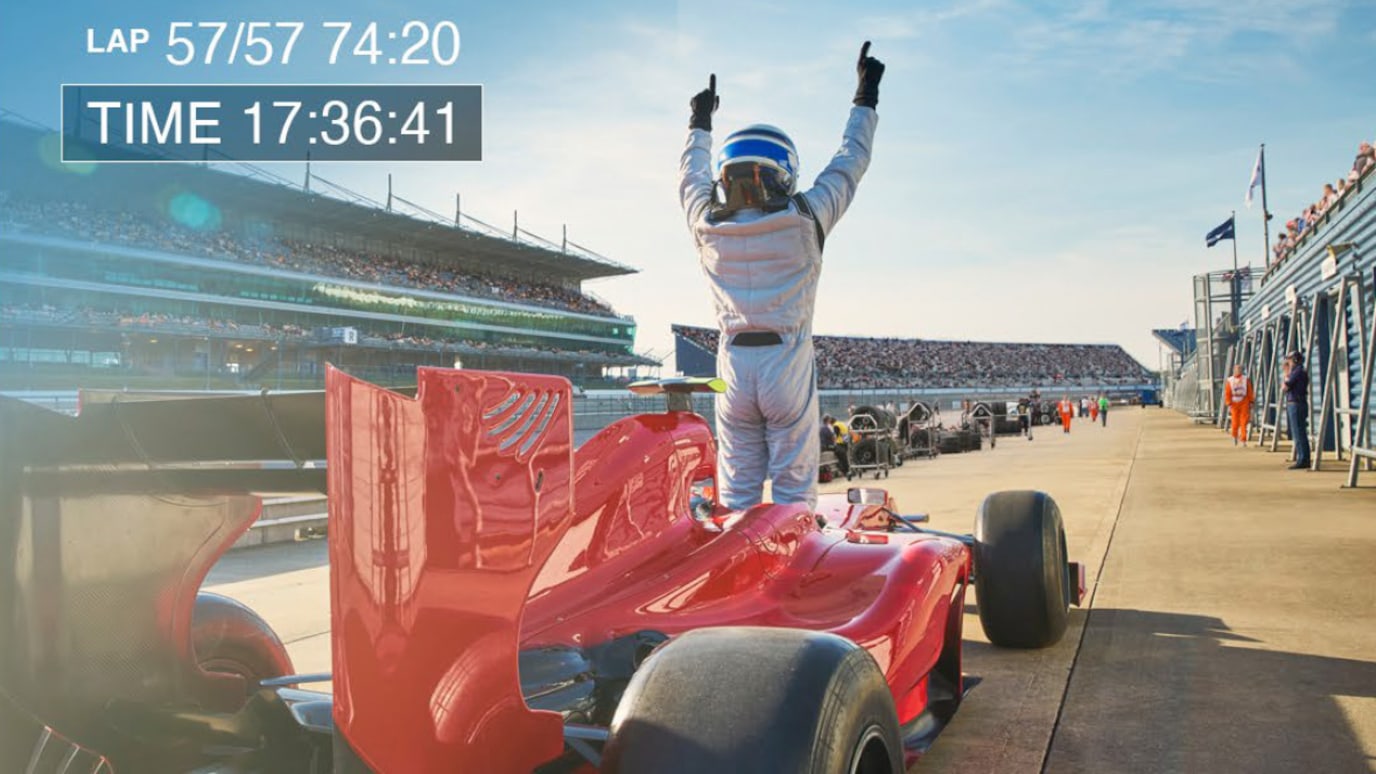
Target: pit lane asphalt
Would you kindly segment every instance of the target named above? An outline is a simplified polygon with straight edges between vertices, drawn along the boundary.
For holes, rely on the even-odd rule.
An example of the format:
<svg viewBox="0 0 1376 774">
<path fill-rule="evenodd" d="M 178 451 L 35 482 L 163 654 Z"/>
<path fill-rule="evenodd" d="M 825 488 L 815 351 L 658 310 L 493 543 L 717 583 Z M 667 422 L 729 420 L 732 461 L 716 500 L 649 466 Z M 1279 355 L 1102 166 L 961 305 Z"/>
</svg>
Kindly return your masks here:
<svg viewBox="0 0 1376 774">
<path fill-rule="evenodd" d="M 956 717 L 915 770 L 922 772 L 1192 772 L 1373 771 L 1376 765 L 1376 472 L 1367 474 L 1362 490 L 1343 490 L 1337 462 L 1316 473 L 1284 471 L 1284 455 L 1234 446 L 1221 432 L 1162 409 L 1115 408 L 1106 428 L 1077 420 L 1070 435 L 1038 427 L 1033 441 L 1005 436 L 993 450 L 909 462 L 876 484 L 891 489 L 905 512 L 928 512 L 934 528 L 968 532 L 981 499 L 995 489 L 1040 488 L 1053 495 L 1062 508 L 1071 556 L 1088 565 L 1089 606 L 1074 611 L 1062 643 L 1040 652 L 993 649 L 983 637 L 971 596 L 965 623 L 965 671 L 981 678 Z M 329 671 L 328 574 L 323 540 L 235 551 L 213 569 L 206 588 L 238 598 L 258 610 L 284 638 L 299 671 Z M 841 490 L 861 482 L 838 481 L 822 490 Z"/>
</svg>

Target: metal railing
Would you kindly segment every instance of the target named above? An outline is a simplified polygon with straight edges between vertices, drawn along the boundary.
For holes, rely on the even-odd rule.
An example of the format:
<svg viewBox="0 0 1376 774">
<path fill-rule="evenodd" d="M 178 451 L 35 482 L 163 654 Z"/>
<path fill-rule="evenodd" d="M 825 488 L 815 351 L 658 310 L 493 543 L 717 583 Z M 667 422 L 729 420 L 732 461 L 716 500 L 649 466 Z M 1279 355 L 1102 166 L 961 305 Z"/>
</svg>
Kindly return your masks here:
<svg viewBox="0 0 1376 774">
<path fill-rule="evenodd" d="M 1312 458 L 1313 468 L 1317 470 L 1326 447 L 1324 430 L 1330 431 L 1335 458 L 1342 460 L 1345 452 L 1349 456 L 1348 487 L 1355 487 L 1361 468 L 1371 469 L 1376 453 L 1372 440 L 1372 374 L 1376 353 L 1376 298 L 1359 270 L 1339 277 L 1329 290 L 1331 331 L 1326 350 L 1327 362 L 1321 388 L 1322 400 Z M 1373 269 L 1373 285 L 1376 285 L 1376 269 Z"/>
<path fill-rule="evenodd" d="M 1197 351 L 1184 361 L 1177 372 L 1168 374 L 1163 392 L 1163 399 L 1167 407 L 1197 419 L 1207 415 L 1209 402 L 1204 399 L 1206 392 L 1201 386 L 1199 378 L 1199 360 Z"/>
<path fill-rule="evenodd" d="M 1369 282 L 1360 269 L 1339 274 L 1336 262 L 1329 267 L 1325 280 L 1308 299 L 1296 292 L 1291 292 L 1287 312 L 1273 314 L 1264 306 L 1261 317 L 1252 321 L 1246 334 L 1229 352 L 1229 361 L 1242 363 L 1258 388 L 1257 445 L 1278 452 L 1283 434 L 1293 438 L 1286 409 L 1284 359 L 1297 350 L 1311 378 L 1310 394 L 1306 396 L 1307 430 L 1311 446 L 1311 468 L 1319 471 L 1323 458 L 1330 453 L 1339 461 L 1348 461 L 1347 487 L 1356 487 L 1360 471 L 1371 470 L 1376 459 L 1376 445 L 1373 441 L 1372 383 L 1376 360 L 1376 267 L 1371 268 L 1372 278 Z M 1226 428 L 1228 422 L 1220 412 L 1220 426 Z"/>
</svg>

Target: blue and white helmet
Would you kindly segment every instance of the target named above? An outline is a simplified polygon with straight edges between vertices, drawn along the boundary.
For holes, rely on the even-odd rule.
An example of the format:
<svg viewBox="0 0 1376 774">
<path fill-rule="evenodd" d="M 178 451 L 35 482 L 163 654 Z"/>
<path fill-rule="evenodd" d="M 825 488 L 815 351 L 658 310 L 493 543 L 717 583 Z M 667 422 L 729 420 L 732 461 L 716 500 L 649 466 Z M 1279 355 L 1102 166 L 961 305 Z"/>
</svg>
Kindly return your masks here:
<svg viewBox="0 0 1376 774">
<path fill-rule="evenodd" d="M 719 150 L 716 165 L 717 179 L 723 179 L 723 172 L 737 164 L 758 164 L 764 169 L 772 170 L 776 173 L 777 183 L 790 195 L 796 190 L 799 162 L 795 145 L 788 135 L 775 126 L 764 124 L 753 124 L 728 135 Z"/>
</svg>

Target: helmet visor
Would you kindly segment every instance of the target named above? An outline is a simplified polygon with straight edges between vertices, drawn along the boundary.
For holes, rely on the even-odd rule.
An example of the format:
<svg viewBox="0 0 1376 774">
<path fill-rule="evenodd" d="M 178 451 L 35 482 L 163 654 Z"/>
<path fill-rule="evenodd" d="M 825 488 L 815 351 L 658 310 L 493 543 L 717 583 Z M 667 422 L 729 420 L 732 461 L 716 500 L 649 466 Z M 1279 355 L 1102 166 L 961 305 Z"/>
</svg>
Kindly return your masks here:
<svg viewBox="0 0 1376 774">
<path fill-rule="evenodd" d="M 736 210 L 750 208 L 770 208 L 773 203 L 788 197 L 790 192 L 781 173 L 774 169 L 755 162 L 738 162 L 724 166 L 721 171 L 721 184 L 725 200 L 724 204 L 727 209 Z"/>
</svg>

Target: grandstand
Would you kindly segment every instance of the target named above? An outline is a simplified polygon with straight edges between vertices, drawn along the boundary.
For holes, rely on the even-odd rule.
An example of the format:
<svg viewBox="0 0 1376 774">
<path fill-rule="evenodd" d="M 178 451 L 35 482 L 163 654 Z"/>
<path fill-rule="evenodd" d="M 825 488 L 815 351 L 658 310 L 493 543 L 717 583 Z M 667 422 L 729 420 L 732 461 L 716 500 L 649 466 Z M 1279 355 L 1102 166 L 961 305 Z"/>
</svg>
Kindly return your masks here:
<svg viewBox="0 0 1376 774">
<path fill-rule="evenodd" d="M 571 243 L 555 244 L 517 228 L 505 233 L 458 213 L 449 221 L 399 198 L 380 204 L 337 187 L 330 197 L 308 189 L 334 186 L 307 171 L 306 186 L 295 186 L 264 172 L 241 176 L 190 164 L 67 165 L 58 163 L 56 135 L 37 128 L 0 120 L 0 334 L 0 388 L 61 389 L 78 386 L 203 387 L 318 387 L 327 361 L 382 383 L 407 383 L 418 364 L 554 373 L 593 387 L 624 370 L 659 365 L 634 352 L 635 322 L 580 287 L 585 280 L 629 274 L 635 271 Z"/>
<path fill-rule="evenodd" d="M 1183 353 L 1171 391 L 1171 405 L 1200 419 L 1217 418 L 1221 385 L 1232 363 L 1241 361 L 1258 380 L 1258 392 L 1274 405 L 1279 361 L 1291 348 L 1303 350 L 1311 375 L 1311 430 L 1322 423 L 1324 446 L 1332 449 L 1336 436 L 1354 439 L 1358 428 L 1348 415 L 1339 421 L 1330 415 L 1319 421 L 1331 362 L 1337 363 L 1328 404 L 1358 408 L 1368 400 L 1362 383 L 1361 342 L 1369 340 L 1374 307 L 1371 281 L 1376 272 L 1376 154 L 1370 141 L 1361 143 L 1352 165 L 1334 185 L 1315 180 L 1316 191 L 1322 186 L 1322 197 L 1285 222 L 1264 271 L 1242 292 L 1236 321 L 1226 300 L 1231 272 L 1222 269 L 1193 277 L 1198 345 Z M 1253 272 L 1243 268 L 1239 275 L 1250 280 Z M 1339 290 L 1345 283 L 1349 289 L 1340 297 Z M 1276 424 L 1269 413 L 1266 424 Z"/>
<path fill-rule="evenodd" d="M 1116 344 L 1036 344 L 829 336 L 814 336 L 820 390 L 924 390 L 962 388 L 1016 388 L 1033 387 L 1091 389 L 1135 388 L 1155 382 L 1153 374 Z M 714 329 L 674 325 L 678 370 L 695 377 L 714 373 L 718 333 Z"/>
</svg>

